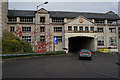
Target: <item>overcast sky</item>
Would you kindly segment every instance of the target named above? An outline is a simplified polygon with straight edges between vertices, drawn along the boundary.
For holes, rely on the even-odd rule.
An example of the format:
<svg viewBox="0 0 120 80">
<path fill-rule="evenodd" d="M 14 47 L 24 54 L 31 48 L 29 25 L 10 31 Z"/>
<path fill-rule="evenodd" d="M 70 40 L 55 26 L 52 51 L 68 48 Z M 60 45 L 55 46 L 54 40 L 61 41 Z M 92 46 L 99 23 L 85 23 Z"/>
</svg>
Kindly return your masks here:
<svg viewBox="0 0 120 80">
<path fill-rule="evenodd" d="M 48 2 L 48 4 L 40 6 L 39 8 L 44 8 L 49 11 L 67 11 L 82 12 L 94 12 L 101 13 L 105 13 L 109 11 L 115 11 L 113 12 L 118 13 L 118 2 Z M 15 8 L 17 10 L 36 10 L 36 6 L 42 3 L 43 2 L 9 2 L 9 9 L 13 9 L 12 10 Z"/>
</svg>

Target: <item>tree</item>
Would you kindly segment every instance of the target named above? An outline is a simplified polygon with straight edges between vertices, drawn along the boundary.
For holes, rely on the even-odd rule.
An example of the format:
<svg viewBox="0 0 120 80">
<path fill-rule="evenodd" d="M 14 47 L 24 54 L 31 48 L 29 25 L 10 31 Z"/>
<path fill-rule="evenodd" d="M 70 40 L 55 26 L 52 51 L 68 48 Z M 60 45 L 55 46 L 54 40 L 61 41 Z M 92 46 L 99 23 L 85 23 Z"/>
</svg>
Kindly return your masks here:
<svg viewBox="0 0 120 80">
<path fill-rule="evenodd" d="M 21 40 L 20 38 L 16 36 L 12 33 L 7 31 L 3 31 L 2 42 L 2 53 L 6 53 L 4 54 L 9 53 L 19 53 L 28 52 L 32 52 L 32 48 L 30 44 L 26 42 L 24 41 L 26 40 Z"/>
</svg>

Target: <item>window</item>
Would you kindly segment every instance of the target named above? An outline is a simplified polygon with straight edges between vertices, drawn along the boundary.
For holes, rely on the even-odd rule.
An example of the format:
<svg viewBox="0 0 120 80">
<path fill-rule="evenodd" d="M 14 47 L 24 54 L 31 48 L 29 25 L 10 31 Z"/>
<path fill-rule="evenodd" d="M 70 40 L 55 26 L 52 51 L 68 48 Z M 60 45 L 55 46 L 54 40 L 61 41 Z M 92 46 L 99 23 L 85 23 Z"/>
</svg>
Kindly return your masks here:
<svg viewBox="0 0 120 80">
<path fill-rule="evenodd" d="M 104 38 L 102 37 L 98 37 L 97 45 L 100 46 L 104 46 Z"/>
<path fill-rule="evenodd" d="M 78 31 L 78 27 L 76 26 L 74 26 L 74 31 Z"/>
<path fill-rule="evenodd" d="M 72 26 L 68 26 L 68 31 L 72 31 Z"/>
<path fill-rule="evenodd" d="M 13 26 L 10 27 L 10 32 L 14 32 L 15 31 L 15 27 Z"/>
<path fill-rule="evenodd" d="M 41 26 L 40 28 L 40 32 L 45 32 L 45 27 L 43 26 L 44 27 Z"/>
<path fill-rule="evenodd" d="M 54 39 L 56 37 L 58 42 L 62 42 L 62 36 L 54 36 Z"/>
<path fill-rule="evenodd" d="M 22 27 L 22 32 L 31 32 L 31 27 Z"/>
<path fill-rule="evenodd" d="M 64 18 L 52 18 L 52 22 L 55 23 L 64 23 Z"/>
<path fill-rule="evenodd" d="M 90 27 L 90 31 L 94 31 L 94 27 Z"/>
<path fill-rule="evenodd" d="M 110 24 L 117 24 L 117 21 L 113 20 L 108 20 L 107 23 Z"/>
<path fill-rule="evenodd" d="M 45 17 L 40 17 L 40 22 L 45 23 Z"/>
<path fill-rule="evenodd" d="M 114 33 L 116 32 L 116 28 L 109 28 L 109 32 Z"/>
<path fill-rule="evenodd" d="M 103 32 L 103 28 L 97 28 L 97 32 Z"/>
<path fill-rule="evenodd" d="M 110 37 L 110 45 L 112 46 L 116 46 L 116 37 Z"/>
<path fill-rule="evenodd" d="M 31 36 L 22 36 L 22 39 L 26 40 L 26 42 L 31 42 Z"/>
<path fill-rule="evenodd" d="M 95 23 L 100 24 L 104 24 L 106 22 L 103 20 L 95 20 Z"/>
<path fill-rule="evenodd" d="M 40 36 L 40 41 L 42 41 L 40 42 L 45 41 L 45 36 Z"/>
<path fill-rule="evenodd" d="M 89 31 L 88 27 L 85 27 L 85 31 Z"/>
<path fill-rule="evenodd" d="M 8 17 L 8 22 L 17 22 L 17 17 Z"/>
<path fill-rule="evenodd" d="M 54 32 L 62 32 L 62 27 L 54 27 Z"/>
<path fill-rule="evenodd" d="M 79 31 L 83 31 L 83 27 L 81 25 L 79 28 Z"/>
<path fill-rule="evenodd" d="M 33 22 L 33 17 L 20 17 L 20 22 Z"/>
</svg>

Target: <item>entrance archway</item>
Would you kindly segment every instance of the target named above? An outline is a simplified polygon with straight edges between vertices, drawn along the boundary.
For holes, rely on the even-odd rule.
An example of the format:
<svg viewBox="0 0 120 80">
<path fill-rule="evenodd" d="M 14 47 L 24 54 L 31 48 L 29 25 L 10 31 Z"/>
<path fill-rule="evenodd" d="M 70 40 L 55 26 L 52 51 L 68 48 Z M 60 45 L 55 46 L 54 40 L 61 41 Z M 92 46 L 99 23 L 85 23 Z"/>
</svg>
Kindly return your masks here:
<svg viewBox="0 0 120 80">
<path fill-rule="evenodd" d="M 94 51 L 94 38 L 92 37 L 72 37 L 68 38 L 69 40 L 68 47 L 69 45 L 69 52 L 77 52 L 81 50 L 79 49 L 86 49 Z"/>
</svg>

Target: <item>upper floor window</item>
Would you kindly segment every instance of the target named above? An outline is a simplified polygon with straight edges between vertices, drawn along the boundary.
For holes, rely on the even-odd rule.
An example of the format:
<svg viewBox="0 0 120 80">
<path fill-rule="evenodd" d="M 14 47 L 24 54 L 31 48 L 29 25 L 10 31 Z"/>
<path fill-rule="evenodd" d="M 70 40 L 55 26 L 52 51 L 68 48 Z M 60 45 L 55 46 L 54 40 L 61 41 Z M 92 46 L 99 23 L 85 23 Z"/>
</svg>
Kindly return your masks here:
<svg viewBox="0 0 120 80">
<path fill-rule="evenodd" d="M 54 32 L 62 32 L 62 27 L 54 27 Z"/>
<path fill-rule="evenodd" d="M 45 36 L 40 36 L 40 40 L 41 42 L 45 41 Z"/>
<path fill-rule="evenodd" d="M 40 27 L 40 32 L 45 32 L 45 27 L 43 26 Z"/>
<path fill-rule="evenodd" d="M 79 31 L 83 31 L 83 26 L 80 26 L 79 29 Z"/>
<path fill-rule="evenodd" d="M 22 39 L 26 40 L 26 42 L 31 42 L 31 36 L 22 36 Z"/>
<path fill-rule="evenodd" d="M 72 31 L 72 26 L 68 26 L 68 31 Z"/>
<path fill-rule="evenodd" d="M 55 23 L 64 23 L 64 18 L 52 18 L 52 22 Z"/>
<path fill-rule="evenodd" d="M 8 22 L 17 22 L 17 17 L 8 17 Z"/>
<path fill-rule="evenodd" d="M 14 26 L 10 26 L 10 32 L 14 32 L 15 31 L 15 27 Z"/>
<path fill-rule="evenodd" d="M 85 27 L 85 31 L 89 31 L 89 27 Z"/>
<path fill-rule="evenodd" d="M 116 28 L 109 28 L 109 30 L 111 33 L 115 33 L 116 32 Z"/>
<path fill-rule="evenodd" d="M 97 28 L 97 32 L 103 32 L 103 28 Z"/>
<path fill-rule="evenodd" d="M 40 17 L 40 22 L 45 23 L 45 17 Z"/>
<path fill-rule="evenodd" d="M 56 37 L 58 42 L 62 42 L 62 36 L 54 36 L 54 39 Z"/>
<path fill-rule="evenodd" d="M 117 24 L 117 21 L 115 20 L 108 20 L 107 23 L 110 24 Z"/>
<path fill-rule="evenodd" d="M 116 37 L 110 37 L 110 45 L 112 46 L 116 46 Z"/>
<path fill-rule="evenodd" d="M 95 20 L 95 23 L 101 24 L 105 24 L 105 20 Z"/>
<path fill-rule="evenodd" d="M 22 32 L 31 32 L 31 27 L 22 27 Z"/>
<path fill-rule="evenodd" d="M 90 27 L 90 31 L 94 31 L 94 27 Z"/>
<path fill-rule="evenodd" d="M 33 22 L 33 17 L 20 17 L 20 22 Z"/>
<path fill-rule="evenodd" d="M 102 37 L 98 37 L 97 45 L 100 46 L 104 46 L 104 38 Z"/>
<path fill-rule="evenodd" d="M 78 26 L 74 26 L 74 31 L 78 31 Z"/>
</svg>

